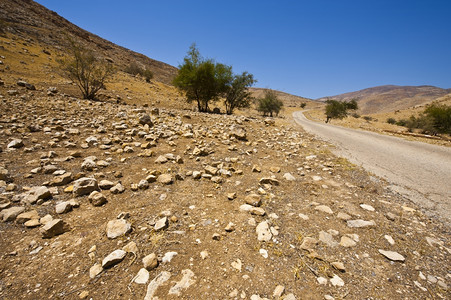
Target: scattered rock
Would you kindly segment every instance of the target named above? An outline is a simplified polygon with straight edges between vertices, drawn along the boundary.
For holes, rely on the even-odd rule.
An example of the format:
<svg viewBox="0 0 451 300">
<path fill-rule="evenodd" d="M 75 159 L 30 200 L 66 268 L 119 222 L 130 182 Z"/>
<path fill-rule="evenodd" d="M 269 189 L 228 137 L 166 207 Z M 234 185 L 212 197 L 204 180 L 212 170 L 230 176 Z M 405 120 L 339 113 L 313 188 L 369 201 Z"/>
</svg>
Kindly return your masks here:
<svg viewBox="0 0 451 300">
<path fill-rule="evenodd" d="M 57 235 L 64 233 L 66 228 L 65 224 L 62 219 L 55 219 L 45 224 L 40 230 L 41 233 L 43 238 L 51 238 Z"/>
<path fill-rule="evenodd" d="M 149 271 L 157 267 L 158 265 L 158 261 L 157 257 L 155 253 L 153 253 L 146 256 L 142 259 L 143 264 L 145 269 Z"/>
<path fill-rule="evenodd" d="M 88 198 L 90 202 L 93 206 L 101 206 L 107 202 L 106 196 L 101 193 L 97 191 L 92 191 L 94 192 L 91 192 Z"/>
<path fill-rule="evenodd" d="M 160 231 L 168 228 L 169 224 L 168 219 L 169 218 L 165 217 L 160 219 L 155 223 L 154 230 L 156 231 Z"/>
<path fill-rule="evenodd" d="M 132 281 L 138 284 L 146 284 L 149 280 L 150 275 L 148 271 L 145 268 L 141 268 L 138 272 L 136 276 L 134 277 Z"/>
<path fill-rule="evenodd" d="M 186 289 L 196 282 L 193 280 L 194 274 L 191 270 L 187 269 L 184 270 L 182 270 L 182 279 L 178 282 L 172 287 L 170 288 L 169 293 L 170 294 L 180 296 L 182 289 Z"/>
<path fill-rule="evenodd" d="M 351 228 L 358 228 L 374 226 L 376 225 L 374 221 L 373 220 L 369 221 L 361 220 L 362 219 L 358 219 L 356 220 L 348 220 L 347 222 L 347 226 Z"/>
<path fill-rule="evenodd" d="M 6 222 L 15 220 L 17 216 L 24 212 L 25 211 L 25 207 L 11 207 L 1 211 L 0 214 L 2 218 L 3 222 Z"/>
<path fill-rule="evenodd" d="M 271 232 L 267 221 L 262 221 L 264 222 L 259 223 L 256 228 L 256 232 L 258 236 L 258 240 L 261 241 L 270 241 L 272 237 L 272 233 Z"/>
<path fill-rule="evenodd" d="M 73 191 L 73 193 L 77 196 L 81 196 L 90 194 L 91 192 L 99 190 L 98 184 L 96 179 L 87 177 L 84 177 L 79 179 L 74 182 Z"/>
</svg>

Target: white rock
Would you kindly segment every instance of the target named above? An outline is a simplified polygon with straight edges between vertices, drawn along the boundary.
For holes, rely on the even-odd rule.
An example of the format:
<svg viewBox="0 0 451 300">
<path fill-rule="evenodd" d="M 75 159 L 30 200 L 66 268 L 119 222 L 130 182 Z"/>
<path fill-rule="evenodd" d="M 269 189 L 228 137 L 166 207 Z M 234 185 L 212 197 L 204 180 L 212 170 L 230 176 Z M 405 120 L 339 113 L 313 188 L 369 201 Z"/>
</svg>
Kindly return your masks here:
<svg viewBox="0 0 451 300">
<path fill-rule="evenodd" d="M 322 285 L 326 285 L 328 282 L 328 280 L 326 278 L 322 277 L 317 277 L 317 280 L 318 284 Z"/>
<path fill-rule="evenodd" d="M 267 221 L 262 221 L 264 222 L 259 223 L 256 228 L 256 232 L 258 236 L 258 240 L 261 241 L 270 241 L 272 237 L 272 235 L 268 224 Z"/>
<path fill-rule="evenodd" d="M 171 261 L 175 255 L 176 256 L 179 253 L 175 252 L 168 252 L 163 256 L 162 261 L 163 263 L 167 263 Z"/>
<path fill-rule="evenodd" d="M 404 256 L 396 252 L 392 251 L 388 251 L 380 249 L 377 251 L 390 260 L 395 261 L 399 261 L 404 262 L 405 260 Z"/>
<path fill-rule="evenodd" d="M 365 227 L 374 226 L 376 225 L 374 221 L 373 220 L 369 221 L 361 220 L 362 219 L 359 219 L 355 220 L 348 220 L 347 222 L 347 226 L 351 228 L 358 228 Z"/>
<path fill-rule="evenodd" d="M 395 243 L 394 239 L 389 235 L 384 235 L 384 237 L 388 242 L 390 245 L 394 245 Z"/>
<path fill-rule="evenodd" d="M 267 250 L 263 249 L 260 249 L 259 252 L 264 258 L 268 258 L 268 254 Z"/>
<path fill-rule="evenodd" d="M 159 274 L 149 283 L 144 300 L 154 300 L 159 299 L 153 296 L 160 285 L 161 285 L 167 281 L 171 277 L 171 273 L 166 271 L 164 271 Z"/>
<path fill-rule="evenodd" d="M 116 219 L 108 222 L 107 225 L 106 229 L 107 233 L 107 237 L 110 239 L 114 239 L 123 235 L 131 231 L 131 224 L 126 221 L 127 220 L 121 219 Z"/>
<path fill-rule="evenodd" d="M 373 207 L 370 205 L 364 204 L 360 204 L 360 207 L 365 210 L 369 211 L 373 211 L 371 212 L 375 211 L 374 207 Z"/>
<path fill-rule="evenodd" d="M 296 180 L 294 176 L 293 175 L 289 173 L 285 173 L 283 176 L 283 178 L 287 180 L 288 181 L 294 181 Z"/>
<path fill-rule="evenodd" d="M 108 268 L 122 261 L 125 257 L 127 253 L 126 251 L 119 249 L 118 249 L 109 254 L 109 255 L 102 260 L 102 267 L 104 268 Z"/>
<path fill-rule="evenodd" d="M 148 282 L 149 278 L 149 273 L 145 268 L 141 268 L 137 274 L 133 279 L 134 282 L 138 284 L 145 284 Z"/>
<path fill-rule="evenodd" d="M 344 286 L 344 282 L 338 275 L 334 275 L 330 280 L 331 284 L 334 286 Z"/>
</svg>

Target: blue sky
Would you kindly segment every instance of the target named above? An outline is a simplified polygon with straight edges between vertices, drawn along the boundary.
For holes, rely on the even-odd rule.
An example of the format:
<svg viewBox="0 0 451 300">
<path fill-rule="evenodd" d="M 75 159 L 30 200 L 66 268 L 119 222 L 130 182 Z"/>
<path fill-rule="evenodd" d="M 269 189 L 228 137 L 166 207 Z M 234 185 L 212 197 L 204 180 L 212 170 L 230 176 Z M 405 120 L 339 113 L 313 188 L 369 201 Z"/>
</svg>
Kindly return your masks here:
<svg viewBox="0 0 451 300">
<path fill-rule="evenodd" d="M 444 88 L 451 88 L 451 0 L 359 0 L 261 1 L 231 0 L 226 1 L 204 0 L 169 0 L 149 1 L 81 0 L 73 1 L 51 0 L 38 0 L 37 2 L 56 12 L 78 26 L 122 46 L 175 66 L 181 63 L 190 45 L 195 42 L 203 56 L 232 66 L 235 73 L 247 71 L 253 74 L 258 81 L 256 86 L 270 88 L 310 98 L 329 96 L 385 84 L 406 85 L 432 85 Z"/>
</svg>

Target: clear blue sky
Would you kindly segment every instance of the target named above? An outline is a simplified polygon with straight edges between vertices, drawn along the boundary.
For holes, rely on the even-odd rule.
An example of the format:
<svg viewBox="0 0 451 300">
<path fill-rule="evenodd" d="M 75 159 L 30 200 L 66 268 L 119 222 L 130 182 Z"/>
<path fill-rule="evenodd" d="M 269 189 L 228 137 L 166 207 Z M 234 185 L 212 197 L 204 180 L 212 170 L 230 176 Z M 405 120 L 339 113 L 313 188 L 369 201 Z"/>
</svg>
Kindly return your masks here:
<svg viewBox="0 0 451 300">
<path fill-rule="evenodd" d="M 234 72 L 249 71 L 259 80 L 256 86 L 270 88 L 310 98 L 318 98 L 385 84 L 408 85 L 433 85 L 444 88 L 451 88 L 451 0 L 354 0 L 266 1 L 230 0 L 226 1 L 206 0 L 165 0 L 153 1 L 79 0 L 75 1 L 57 0 L 38 0 L 37 2 L 56 12 L 78 26 L 122 46 L 175 66 L 181 63 L 190 45 L 195 42 L 203 56 L 233 66 Z"/>
</svg>

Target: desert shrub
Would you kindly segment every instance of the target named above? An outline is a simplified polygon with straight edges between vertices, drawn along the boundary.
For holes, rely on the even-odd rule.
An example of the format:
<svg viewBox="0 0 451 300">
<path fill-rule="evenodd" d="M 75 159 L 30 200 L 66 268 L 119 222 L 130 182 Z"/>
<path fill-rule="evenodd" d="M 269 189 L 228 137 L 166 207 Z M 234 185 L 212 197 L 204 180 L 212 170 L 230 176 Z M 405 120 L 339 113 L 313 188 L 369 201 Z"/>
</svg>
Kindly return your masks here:
<svg viewBox="0 0 451 300">
<path fill-rule="evenodd" d="M 393 118 L 391 117 L 387 119 L 387 123 L 390 124 L 396 124 L 396 120 Z"/>
<path fill-rule="evenodd" d="M 364 116 L 363 119 L 369 122 L 373 120 L 374 119 L 370 116 Z"/>
<path fill-rule="evenodd" d="M 302 108 L 305 108 L 307 104 L 307 103 L 304 102 L 300 104 L 301 109 Z"/>
<path fill-rule="evenodd" d="M 427 117 L 430 118 L 430 122 L 431 122 L 433 127 L 437 132 L 442 133 L 446 133 L 451 134 L 451 106 L 445 105 L 441 105 L 434 103 L 427 106 L 424 112 Z"/>
<path fill-rule="evenodd" d="M 146 81 L 146 82 L 150 82 L 150 81 L 153 77 L 153 73 L 147 68 L 142 67 L 135 62 L 132 62 L 131 64 L 126 67 L 124 71 L 132 75 L 139 75 L 143 77 Z"/>
<path fill-rule="evenodd" d="M 99 90 L 105 87 L 105 82 L 112 77 L 114 70 L 112 64 L 105 60 L 95 56 L 92 51 L 70 40 L 70 56 L 59 60 L 60 68 L 69 79 L 76 83 L 82 94 L 84 99 L 95 99 Z"/>
<path fill-rule="evenodd" d="M 225 102 L 226 112 L 228 115 L 232 114 L 235 108 L 242 108 L 249 107 L 252 99 L 253 99 L 249 89 L 256 81 L 253 76 L 254 75 L 244 72 L 239 75 L 234 75 L 232 80 L 227 84 L 227 90 L 225 94 Z"/>
<path fill-rule="evenodd" d="M 268 115 L 272 117 L 274 113 L 275 114 L 278 115 L 281 110 L 283 106 L 283 101 L 279 100 L 275 92 L 271 90 L 266 90 L 263 98 L 259 98 L 257 104 L 257 110 L 263 114 L 263 116 L 267 116 Z"/>
<path fill-rule="evenodd" d="M 358 113 L 354 113 L 353 112 L 352 117 L 356 118 L 360 118 L 361 117 Z"/>
</svg>

